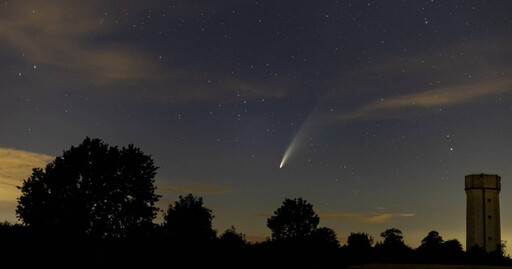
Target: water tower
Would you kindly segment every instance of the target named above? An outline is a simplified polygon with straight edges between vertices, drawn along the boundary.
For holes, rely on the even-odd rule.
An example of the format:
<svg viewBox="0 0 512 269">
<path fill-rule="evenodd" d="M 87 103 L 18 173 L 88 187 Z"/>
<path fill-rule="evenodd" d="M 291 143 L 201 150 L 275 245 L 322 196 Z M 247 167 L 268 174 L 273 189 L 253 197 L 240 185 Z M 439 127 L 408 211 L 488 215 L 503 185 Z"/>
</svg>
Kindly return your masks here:
<svg viewBox="0 0 512 269">
<path fill-rule="evenodd" d="M 465 176 L 465 191 L 467 195 L 467 224 L 466 250 L 470 250 L 475 245 L 485 249 L 488 253 L 495 250 L 501 245 L 500 218 L 499 195 L 501 188 L 501 177 L 497 175 L 483 174 L 472 174 Z"/>
</svg>

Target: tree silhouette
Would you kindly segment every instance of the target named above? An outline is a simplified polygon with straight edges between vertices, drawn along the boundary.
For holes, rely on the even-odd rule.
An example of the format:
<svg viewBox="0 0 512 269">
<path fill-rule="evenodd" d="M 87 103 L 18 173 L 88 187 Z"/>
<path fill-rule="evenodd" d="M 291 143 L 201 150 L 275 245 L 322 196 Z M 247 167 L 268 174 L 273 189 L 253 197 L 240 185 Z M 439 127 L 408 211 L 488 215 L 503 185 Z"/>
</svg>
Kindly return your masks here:
<svg viewBox="0 0 512 269">
<path fill-rule="evenodd" d="M 437 231 L 430 231 L 424 239 L 422 239 L 421 244 L 419 248 L 422 249 L 440 249 L 444 241 Z"/>
<path fill-rule="evenodd" d="M 319 222 L 319 216 L 314 212 L 312 204 L 309 203 L 301 198 L 291 200 L 287 198 L 283 201 L 283 205 L 274 212 L 274 215 L 267 220 L 267 225 L 272 233 L 272 239 L 277 240 L 298 239 L 310 236 L 312 232 L 316 229 Z"/>
<path fill-rule="evenodd" d="M 405 246 L 403 239 L 402 232 L 398 229 L 394 228 L 390 228 L 380 234 L 380 236 L 384 238 L 383 246 L 395 247 L 398 247 Z"/>
<path fill-rule="evenodd" d="M 363 252 L 365 252 L 372 248 L 374 242 L 373 237 L 366 233 L 350 233 L 350 234 L 347 240 L 347 247 L 351 249 Z"/>
<path fill-rule="evenodd" d="M 350 233 L 350 234 L 347 240 L 347 244 L 346 249 L 348 258 L 351 263 L 356 264 L 368 263 L 374 260 L 374 252 L 372 247 L 373 245 L 373 237 L 366 233 Z"/>
<path fill-rule="evenodd" d="M 443 243 L 443 247 L 444 251 L 451 252 L 463 252 L 463 248 L 461 243 L 456 239 L 450 239 L 452 240 L 448 240 Z"/>
<path fill-rule="evenodd" d="M 441 255 L 443 258 L 443 262 L 457 264 L 462 262 L 464 253 L 462 245 L 457 239 L 446 240 L 442 245 Z"/>
<path fill-rule="evenodd" d="M 339 242 L 337 238 L 337 236 L 334 230 L 326 227 L 322 227 L 317 229 L 316 229 L 311 233 L 310 238 L 313 244 L 319 247 L 324 248 L 339 248 Z"/>
<path fill-rule="evenodd" d="M 467 261 L 472 264 L 486 264 L 488 261 L 488 254 L 484 247 L 480 247 L 477 245 L 473 245 L 470 249 L 466 251 Z"/>
<path fill-rule="evenodd" d="M 193 243 L 202 242 L 215 239 L 216 233 L 212 228 L 212 220 L 214 217 L 211 210 L 203 206 L 203 201 L 201 197 L 196 197 L 189 193 L 186 197 L 179 196 L 179 200 L 174 203 L 174 207 L 171 203 L 164 217 L 163 229 L 165 234 L 175 240 L 182 242 L 187 241 Z"/>
<path fill-rule="evenodd" d="M 510 260 L 510 256 L 506 254 L 506 242 L 502 240 L 501 244 L 497 245 L 495 250 L 488 253 L 488 263 L 498 265 L 509 265 L 509 267 L 512 263 Z"/>
<path fill-rule="evenodd" d="M 384 238 L 384 242 L 376 244 L 375 249 L 380 260 L 386 262 L 403 262 L 411 260 L 412 249 L 405 245 L 403 238 L 402 232 L 398 229 L 394 228 L 390 228 L 380 234 L 380 236 Z"/>
<path fill-rule="evenodd" d="M 129 233 L 137 231 L 144 227 L 151 227 L 152 221 L 156 215 L 157 209 L 154 204 L 158 200 L 159 196 L 155 194 L 154 178 L 157 170 L 150 156 L 146 155 L 138 148 L 131 145 L 121 148 L 109 146 L 99 139 L 91 139 L 87 137 L 78 147 L 72 147 L 46 166 L 45 170 L 38 168 L 33 169 L 33 173 L 20 187 L 22 194 L 18 201 L 16 212 L 18 218 L 31 228 L 41 230 L 57 232 L 62 235 L 85 236 L 93 238 L 113 238 L 126 237 Z"/>
<path fill-rule="evenodd" d="M 440 263 L 444 259 L 443 255 L 443 245 L 444 241 L 437 231 L 430 231 L 424 239 L 422 239 L 421 244 L 417 249 L 418 254 L 421 261 L 428 263 Z"/>
<path fill-rule="evenodd" d="M 234 226 L 230 226 L 232 227 L 228 229 L 219 237 L 219 240 L 222 246 L 226 248 L 240 248 L 244 247 L 247 243 L 246 239 L 245 238 L 245 234 L 239 233 L 238 234 Z"/>
</svg>

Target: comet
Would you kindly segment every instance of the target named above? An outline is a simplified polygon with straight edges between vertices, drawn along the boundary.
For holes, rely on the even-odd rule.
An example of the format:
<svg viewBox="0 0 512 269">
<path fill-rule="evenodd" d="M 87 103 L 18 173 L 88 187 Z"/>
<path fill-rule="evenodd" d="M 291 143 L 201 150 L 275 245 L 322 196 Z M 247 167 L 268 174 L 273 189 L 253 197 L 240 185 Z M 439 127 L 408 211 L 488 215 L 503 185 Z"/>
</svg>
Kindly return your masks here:
<svg viewBox="0 0 512 269">
<path fill-rule="evenodd" d="M 313 121 L 311 116 L 308 116 L 304 121 L 300 127 L 298 131 L 291 141 L 284 154 L 280 164 L 278 168 L 283 168 L 287 163 L 290 159 L 297 151 L 301 146 L 305 144 L 305 141 L 308 136 L 311 132 L 312 131 Z"/>
<path fill-rule="evenodd" d="M 294 144 L 292 139 L 292 141 L 290 145 L 285 152 L 285 153 L 280 164 L 279 168 L 282 168 L 284 166 L 292 152 L 293 152 L 294 149 L 293 144 Z"/>
</svg>

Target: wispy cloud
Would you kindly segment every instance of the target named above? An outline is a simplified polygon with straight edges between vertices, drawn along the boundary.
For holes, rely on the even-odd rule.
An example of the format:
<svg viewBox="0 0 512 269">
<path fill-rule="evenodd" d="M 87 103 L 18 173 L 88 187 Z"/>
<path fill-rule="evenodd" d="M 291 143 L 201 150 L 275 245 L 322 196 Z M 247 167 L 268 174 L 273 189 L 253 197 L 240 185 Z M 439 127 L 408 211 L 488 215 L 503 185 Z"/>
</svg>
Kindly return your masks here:
<svg viewBox="0 0 512 269">
<path fill-rule="evenodd" d="M 404 217 L 412 217 L 416 215 L 413 213 L 400 213 L 402 214 L 397 214 L 397 216 Z"/>
<path fill-rule="evenodd" d="M 210 183 L 194 182 L 187 182 L 180 185 L 166 185 L 162 184 L 158 187 L 157 192 L 161 194 L 179 193 L 184 194 L 190 193 L 197 194 L 225 193 L 231 193 L 236 190 L 233 188 L 222 186 L 215 184 Z"/>
<path fill-rule="evenodd" d="M 440 88 L 385 98 L 366 104 L 350 113 L 338 116 L 339 119 L 349 120 L 368 119 L 373 119 L 387 117 L 392 113 L 399 109 L 416 107 L 425 108 L 437 106 L 446 106 L 473 102 L 482 98 L 512 90 L 512 80 L 507 79 L 490 81 L 466 84 Z M 403 114 L 393 114 L 393 117 L 403 116 Z"/>
<path fill-rule="evenodd" d="M 319 216 L 322 219 L 341 219 L 358 222 L 359 223 L 386 223 L 390 222 L 392 218 L 397 217 L 412 217 L 416 214 L 410 213 L 403 213 L 393 214 L 389 213 L 377 214 L 373 214 L 351 213 L 320 213 Z"/>
<path fill-rule="evenodd" d="M 102 12 L 99 11 L 99 1 L 88 1 L 88 5 L 84 5 L 77 1 L 47 1 L 43 4 L 37 1 L 18 1 L 5 4 L 0 12 L 0 35 L 2 42 L 15 48 L 31 63 L 48 65 L 63 69 L 88 74 L 93 81 L 100 82 L 109 82 L 119 79 L 156 79 L 158 76 L 156 60 L 152 61 L 148 55 L 124 42 L 115 43 L 96 40 L 97 36 L 114 31 L 116 26 L 111 24 L 103 23 Z"/>
<path fill-rule="evenodd" d="M 490 37 L 483 39 L 474 39 L 462 42 L 455 42 L 426 49 L 395 51 L 378 55 L 369 62 L 356 66 L 331 82 L 340 89 L 329 94 L 326 99 L 330 106 L 339 107 L 339 112 L 333 118 L 349 121 L 401 118 L 420 114 L 431 113 L 437 109 L 456 105 L 488 101 L 493 96 L 512 91 L 512 82 L 510 74 L 512 73 L 512 53 L 504 48 L 512 47 L 512 38 L 506 37 Z"/>
<path fill-rule="evenodd" d="M 79 78 L 84 82 L 100 85 L 104 89 L 110 89 L 116 97 L 154 102 L 176 102 L 183 103 L 210 100 L 229 102 L 241 101 L 240 96 L 244 98 L 277 97 L 285 94 L 291 89 L 282 75 L 279 82 L 259 77 L 235 76 L 229 71 L 220 69 L 214 63 L 197 66 L 192 59 L 184 63 L 173 59 L 178 57 L 172 51 L 165 58 L 148 49 L 142 41 L 144 37 L 128 39 L 124 38 L 140 34 L 142 25 L 128 23 L 112 13 L 112 4 L 107 1 L 91 0 L 86 4 L 82 1 L 61 1 L 51 0 L 42 2 L 31 0 L 20 0 L 3 4 L 0 10 L 0 44 L 14 52 L 12 57 L 39 66 L 60 74 L 59 78 Z M 133 4 L 127 3 L 127 10 L 135 15 L 141 15 L 149 9 L 162 8 L 153 3 L 143 3 Z M 182 11 L 190 16 L 195 14 L 187 4 Z M 122 87 L 105 87 L 111 85 L 122 85 Z M 122 88 L 122 93 L 117 92 L 117 88 Z"/>
<path fill-rule="evenodd" d="M 54 157 L 48 155 L 20 150 L 5 148 L 0 148 L 0 201 L 15 202 L 21 193 L 15 186 L 21 186 L 24 180 L 30 176 L 34 167 L 43 167 L 48 163 L 54 159 Z"/>
</svg>

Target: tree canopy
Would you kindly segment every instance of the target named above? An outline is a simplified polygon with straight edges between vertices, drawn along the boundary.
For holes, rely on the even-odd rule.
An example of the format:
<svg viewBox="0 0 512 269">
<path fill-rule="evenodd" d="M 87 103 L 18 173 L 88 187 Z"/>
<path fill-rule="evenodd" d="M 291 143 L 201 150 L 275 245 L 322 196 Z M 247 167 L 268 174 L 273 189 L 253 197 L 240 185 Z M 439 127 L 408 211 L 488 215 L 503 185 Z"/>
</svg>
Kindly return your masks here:
<svg viewBox="0 0 512 269">
<path fill-rule="evenodd" d="M 402 231 L 396 228 L 390 228 L 381 233 L 380 236 L 384 238 L 383 246 L 394 247 L 398 247 L 405 246 L 403 239 Z"/>
<path fill-rule="evenodd" d="M 20 187 L 22 194 L 18 200 L 16 212 L 19 219 L 28 226 L 35 229 L 44 229 L 77 236 L 84 236 L 100 238 L 115 237 L 124 237 L 131 232 L 137 231 L 142 227 L 151 225 L 157 211 L 155 204 L 159 198 L 155 193 L 154 178 L 157 170 L 151 157 L 145 154 L 138 148 L 133 145 L 119 149 L 115 146 L 110 146 L 99 139 L 91 139 L 87 137 L 78 147 L 72 147 L 47 165 L 45 169 L 35 168 L 32 174 Z"/>
<path fill-rule="evenodd" d="M 245 234 L 237 232 L 234 226 L 231 226 L 231 228 L 227 229 L 224 233 L 220 235 L 219 239 L 222 245 L 229 247 L 234 248 L 238 247 L 239 248 L 244 246 L 247 245 L 246 237 Z"/>
<path fill-rule="evenodd" d="M 295 199 L 290 199 L 286 198 L 281 207 L 276 210 L 273 215 L 267 221 L 267 225 L 271 231 L 273 240 L 297 239 L 309 236 L 316 230 L 319 223 L 319 218 L 313 209 L 313 205 L 309 203 L 301 198 Z"/>
<path fill-rule="evenodd" d="M 187 240 L 192 242 L 212 240 L 216 237 L 216 233 L 212 227 L 212 221 L 214 217 L 211 210 L 203 206 L 203 201 L 201 197 L 196 197 L 189 193 L 187 196 L 179 196 L 179 200 L 174 203 L 174 205 L 170 204 L 168 209 L 164 217 L 164 221 L 163 225 L 164 231 L 169 237 L 179 241 Z"/>
<path fill-rule="evenodd" d="M 432 231 L 427 234 L 427 235 L 421 242 L 420 249 L 425 249 L 429 250 L 440 249 L 444 241 L 440 235 L 437 231 Z"/>
<path fill-rule="evenodd" d="M 333 248 L 338 248 L 340 244 L 337 238 L 337 236 L 334 230 L 326 227 L 320 227 L 312 232 L 310 236 L 312 242 L 318 246 L 330 247 Z"/>
<path fill-rule="evenodd" d="M 352 249 L 361 251 L 365 251 L 371 248 L 372 248 L 374 242 L 373 237 L 366 233 L 350 233 L 347 240 L 347 246 Z"/>
</svg>

